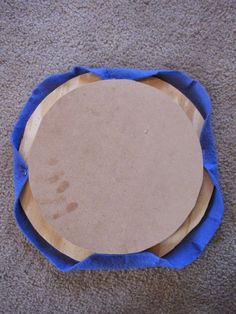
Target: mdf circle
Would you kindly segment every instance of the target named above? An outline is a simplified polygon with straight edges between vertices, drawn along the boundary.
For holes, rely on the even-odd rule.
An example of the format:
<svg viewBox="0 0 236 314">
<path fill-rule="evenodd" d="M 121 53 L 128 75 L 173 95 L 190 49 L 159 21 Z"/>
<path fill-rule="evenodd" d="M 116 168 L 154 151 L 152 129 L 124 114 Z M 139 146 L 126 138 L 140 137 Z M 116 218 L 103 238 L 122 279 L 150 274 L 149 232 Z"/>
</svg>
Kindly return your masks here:
<svg viewBox="0 0 236 314">
<path fill-rule="evenodd" d="M 188 216 L 195 204 L 201 187 L 203 172 L 201 147 L 190 122 L 183 111 L 171 98 L 154 88 L 140 83 L 128 80 L 106 80 L 89 84 L 73 91 L 60 98 L 43 118 L 31 149 L 28 162 L 29 170 L 29 180 L 33 195 L 37 202 L 42 215 L 53 228 L 66 239 L 79 246 L 100 253 L 130 253 L 144 250 L 162 241 L 175 232 Z"/>
</svg>

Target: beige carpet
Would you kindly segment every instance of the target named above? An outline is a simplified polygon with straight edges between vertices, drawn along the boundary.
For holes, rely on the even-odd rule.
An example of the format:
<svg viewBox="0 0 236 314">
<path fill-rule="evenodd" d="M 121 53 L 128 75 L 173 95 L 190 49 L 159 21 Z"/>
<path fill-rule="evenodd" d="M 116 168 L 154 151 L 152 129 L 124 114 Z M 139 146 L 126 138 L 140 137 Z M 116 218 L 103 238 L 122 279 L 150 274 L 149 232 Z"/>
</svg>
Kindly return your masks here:
<svg viewBox="0 0 236 314">
<path fill-rule="evenodd" d="M 86 1 L 0 0 L 0 134 L 0 313 L 158 313 L 236 313 L 236 295 L 235 291 L 236 271 L 235 218 L 236 124 L 235 73 L 236 69 L 235 50 L 235 30 L 236 2 L 232 0 L 148 1 L 121 0 L 105 1 Z M 28 243 L 16 226 L 12 215 L 13 201 L 12 166 L 12 154 L 9 139 L 14 122 L 35 85 L 48 74 L 66 70 L 78 63 L 90 66 L 111 66 L 146 68 L 167 68 L 184 70 L 203 83 L 211 95 L 213 106 L 213 126 L 216 138 L 220 165 L 221 182 L 225 199 L 225 214 L 222 226 L 201 257 L 186 269 L 179 271 L 164 269 L 149 269 L 113 272 L 78 271 L 66 274 L 60 273 L 44 259 L 38 251 Z"/>
</svg>

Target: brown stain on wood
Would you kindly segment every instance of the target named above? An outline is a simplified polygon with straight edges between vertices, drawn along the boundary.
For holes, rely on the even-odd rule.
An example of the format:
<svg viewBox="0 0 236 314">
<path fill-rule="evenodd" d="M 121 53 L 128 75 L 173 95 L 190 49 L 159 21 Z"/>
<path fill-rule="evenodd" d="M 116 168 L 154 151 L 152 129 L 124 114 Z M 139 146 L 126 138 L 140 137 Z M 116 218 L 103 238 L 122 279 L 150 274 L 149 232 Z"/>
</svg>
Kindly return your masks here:
<svg viewBox="0 0 236 314">
<path fill-rule="evenodd" d="M 57 174 L 54 175 L 49 178 L 48 179 L 47 181 L 51 184 L 55 183 L 56 182 L 60 179 L 60 176 Z"/>
<path fill-rule="evenodd" d="M 78 203 L 76 202 L 72 202 L 68 204 L 66 208 L 67 213 L 68 212 L 71 212 L 75 210 L 78 206 Z"/>
<path fill-rule="evenodd" d="M 60 216 L 60 214 L 58 213 L 54 213 L 56 214 L 53 214 L 52 218 L 55 219 L 59 218 Z"/>
<path fill-rule="evenodd" d="M 57 188 L 57 193 L 62 193 L 67 189 L 69 188 L 69 182 L 67 181 L 62 181 Z"/>
<path fill-rule="evenodd" d="M 64 171 L 60 171 L 60 172 L 54 174 L 47 179 L 47 181 L 51 184 L 56 183 L 60 178 L 60 177 L 64 175 Z"/>
<path fill-rule="evenodd" d="M 54 158 L 50 158 L 50 160 L 48 162 L 49 165 L 52 166 L 53 166 L 58 163 L 58 160 Z"/>
<path fill-rule="evenodd" d="M 62 212 L 58 212 L 52 215 L 53 220 L 54 219 L 57 219 L 63 216 L 68 213 L 70 213 L 77 209 L 78 207 L 78 203 L 76 202 L 70 202 Z"/>
</svg>

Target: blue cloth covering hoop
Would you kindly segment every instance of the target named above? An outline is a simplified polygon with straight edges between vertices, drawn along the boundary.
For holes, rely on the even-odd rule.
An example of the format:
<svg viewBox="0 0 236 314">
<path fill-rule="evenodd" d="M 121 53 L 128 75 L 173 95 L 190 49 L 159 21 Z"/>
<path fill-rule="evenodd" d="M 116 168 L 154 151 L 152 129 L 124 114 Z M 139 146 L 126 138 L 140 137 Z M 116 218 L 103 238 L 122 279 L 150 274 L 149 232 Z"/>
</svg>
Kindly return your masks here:
<svg viewBox="0 0 236 314">
<path fill-rule="evenodd" d="M 17 121 L 12 134 L 14 183 L 15 189 L 14 216 L 20 229 L 23 233 L 38 250 L 54 265 L 60 270 L 64 272 L 79 269 L 107 269 L 111 270 L 118 269 L 133 269 L 149 267 L 166 267 L 180 269 L 188 265 L 200 256 L 204 249 L 215 233 L 219 226 L 223 215 L 224 209 L 223 199 L 219 182 L 218 167 L 215 144 L 211 126 L 211 102 L 208 94 L 205 89 L 198 81 L 194 80 L 184 73 L 174 70 L 143 70 L 123 68 L 92 68 L 76 66 L 73 69 L 65 73 L 57 74 L 49 76 L 36 87 L 27 102 Z M 64 255 L 47 243 L 34 229 L 24 213 L 19 200 L 21 192 L 28 178 L 28 167 L 19 152 L 19 147 L 27 121 L 36 108 L 47 95 L 60 85 L 74 77 L 89 72 L 96 74 L 103 79 L 125 79 L 138 80 L 152 76 L 156 76 L 174 86 L 190 99 L 204 117 L 205 121 L 200 140 L 203 153 L 203 158 L 204 166 L 210 176 L 215 187 L 214 192 L 206 213 L 199 225 L 189 234 L 185 238 L 175 249 L 165 256 L 161 258 L 150 252 L 145 251 L 140 253 L 112 255 L 108 254 L 94 254 L 82 261 L 76 261 Z"/>
</svg>

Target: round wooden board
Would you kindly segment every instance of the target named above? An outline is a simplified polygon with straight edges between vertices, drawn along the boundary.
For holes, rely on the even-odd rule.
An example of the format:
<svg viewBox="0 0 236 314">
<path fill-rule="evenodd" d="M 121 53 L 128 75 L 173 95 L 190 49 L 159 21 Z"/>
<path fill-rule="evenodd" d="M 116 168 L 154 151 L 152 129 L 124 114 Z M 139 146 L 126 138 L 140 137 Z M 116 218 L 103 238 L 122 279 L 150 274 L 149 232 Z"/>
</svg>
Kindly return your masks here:
<svg viewBox="0 0 236 314">
<path fill-rule="evenodd" d="M 75 245 L 63 238 L 50 226 L 46 222 L 39 211 L 37 202 L 33 198 L 28 181 L 21 196 L 21 204 L 29 220 L 39 234 L 49 243 L 61 252 L 76 260 L 81 260 L 93 253 Z M 88 73 L 74 78 L 61 85 L 44 99 L 34 112 L 28 121 L 26 127 L 20 146 L 20 152 L 27 161 L 28 154 L 38 128 L 44 115 L 54 105 L 55 101 L 67 93 L 86 84 L 101 79 L 93 74 Z M 194 208 L 182 226 L 170 237 L 153 247 L 152 250 L 157 255 L 162 256 L 166 254 L 176 246 L 199 222 L 203 216 L 210 200 L 213 189 L 213 185 L 206 172 L 204 171 L 203 185 L 206 185 L 204 190 L 202 186 L 198 199 Z M 196 108 L 189 99 L 184 96 L 181 92 L 171 85 L 155 77 L 145 79 L 141 80 L 142 83 L 149 84 L 154 87 L 163 91 L 173 98 L 173 99 L 184 111 L 192 123 L 194 128 L 199 136 L 204 122 L 202 117 Z"/>
<path fill-rule="evenodd" d="M 106 253 L 129 253 L 143 250 L 168 237 L 181 225 L 195 205 L 202 181 L 202 161 L 200 144 L 188 120 L 179 107 L 167 96 L 155 89 L 136 82 L 123 80 L 109 80 L 90 84 L 72 92 L 61 98 L 46 115 L 41 123 L 32 146 L 28 162 L 30 185 L 34 196 L 44 217 L 52 227 L 73 244 L 87 248 L 92 251 Z"/>
</svg>

